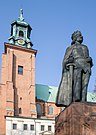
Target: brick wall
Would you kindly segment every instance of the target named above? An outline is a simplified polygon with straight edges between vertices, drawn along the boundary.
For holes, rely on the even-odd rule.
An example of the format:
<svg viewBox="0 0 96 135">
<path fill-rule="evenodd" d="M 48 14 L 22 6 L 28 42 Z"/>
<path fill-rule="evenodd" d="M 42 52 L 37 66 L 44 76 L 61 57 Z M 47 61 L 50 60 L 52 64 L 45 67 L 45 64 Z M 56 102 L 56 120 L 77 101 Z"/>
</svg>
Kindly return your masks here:
<svg viewBox="0 0 96 135">
<path fill-rule="evenodd" d="M 5 116 L 12 116 L 17 115 L 15 116 L 33 117 L 37 118 L 35 99 L 35 64 L 36 50 L 27 49 L 22 47 L 20 47 L 13 45 L 9 44 L 5 44 L 5 52 L 6 53 L 2 54 L 2 66 L 0 90 L 0 133 L 4 134 L 5 132 L 6 127 L 5 122 Z M 22 66 L 23 68 L 23 74 L 19 74 L 18 71 L 18 66 Z"/>
</svg>

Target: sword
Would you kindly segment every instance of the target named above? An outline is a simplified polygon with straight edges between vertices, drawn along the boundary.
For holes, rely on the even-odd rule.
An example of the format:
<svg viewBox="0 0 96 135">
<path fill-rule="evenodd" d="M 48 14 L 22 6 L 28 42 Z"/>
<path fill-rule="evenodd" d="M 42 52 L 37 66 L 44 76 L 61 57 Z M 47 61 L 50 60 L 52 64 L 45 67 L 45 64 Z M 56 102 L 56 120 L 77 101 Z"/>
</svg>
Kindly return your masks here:
<svg viewBox="0 0 96 135">
<path fill-rule="evenodd" d="M 74 69 L 74 65 L 75 67 L 74 63 L 68 63 L 70 64 L 66 64 L 68 65 L 66 66 L 69 71 L 68 76 L 68 97 L 69 105 L 73 100 L 73 81 Z"/>
</svg>

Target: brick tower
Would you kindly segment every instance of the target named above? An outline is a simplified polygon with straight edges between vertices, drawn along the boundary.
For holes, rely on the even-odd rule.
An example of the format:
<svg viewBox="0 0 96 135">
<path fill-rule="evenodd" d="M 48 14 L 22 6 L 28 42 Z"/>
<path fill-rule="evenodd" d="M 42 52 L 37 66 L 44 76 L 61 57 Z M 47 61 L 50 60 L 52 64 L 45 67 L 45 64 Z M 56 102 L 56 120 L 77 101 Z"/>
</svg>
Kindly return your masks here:
<svg viewBox="0 0 96 135">
<path fill-rule="evenodd" d="M 5 43 L 4 46 L 4 52 L 2 55 L 1 77 L 0 92 L 0 135 L 5 135 L 6 125 L 6 116 L 11 116 L 15 117 L 15 116 L 36 118 L 37 116 L 36 108 L 35 95 L 35 60 L 37 51 L 33 49 L 32 48 L 32 43 L 30 39 L 30 36 L 32 28 L 31 28 L 29 24 L 25 22 L 23 16 L 23 12 L 21 8 L 20 13 L 20 15 L 17 21 L 14 21 L 11 25 L 11 35 L 9 39 L 9 43 Z"/>
</svg>

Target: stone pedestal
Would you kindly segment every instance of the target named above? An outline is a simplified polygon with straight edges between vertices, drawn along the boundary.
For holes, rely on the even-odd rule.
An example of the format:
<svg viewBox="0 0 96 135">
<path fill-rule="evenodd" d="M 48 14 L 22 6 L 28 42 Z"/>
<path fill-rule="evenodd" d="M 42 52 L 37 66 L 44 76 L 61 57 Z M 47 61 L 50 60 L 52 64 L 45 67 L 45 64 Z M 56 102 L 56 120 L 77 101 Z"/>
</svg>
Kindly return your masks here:
<svg viewBox="0 0 96 135">
<path fill-rule="evenodd" d="M 80 102 L 77 102 L 73 103 L 69 106 L 57 116 L 56 120 L 55 135 L 96 135 L 96 103 L 91 103 L 87 102 L 87 103 Z"/>
</svg>

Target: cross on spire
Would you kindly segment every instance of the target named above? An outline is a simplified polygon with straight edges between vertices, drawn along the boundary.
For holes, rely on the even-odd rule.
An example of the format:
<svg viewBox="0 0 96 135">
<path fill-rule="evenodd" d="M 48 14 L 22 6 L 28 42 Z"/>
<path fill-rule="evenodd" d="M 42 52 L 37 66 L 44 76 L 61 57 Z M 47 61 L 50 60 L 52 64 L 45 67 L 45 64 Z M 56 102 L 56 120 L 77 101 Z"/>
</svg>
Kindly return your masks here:
<svg viewBox="0 0 96 135">
<path fill-rule="evenodd" d="M 18 19 L 20 21 L 24 21 L 23 14 L 23 9 L 20 9 L 20 15 Z"/>
</svg>

